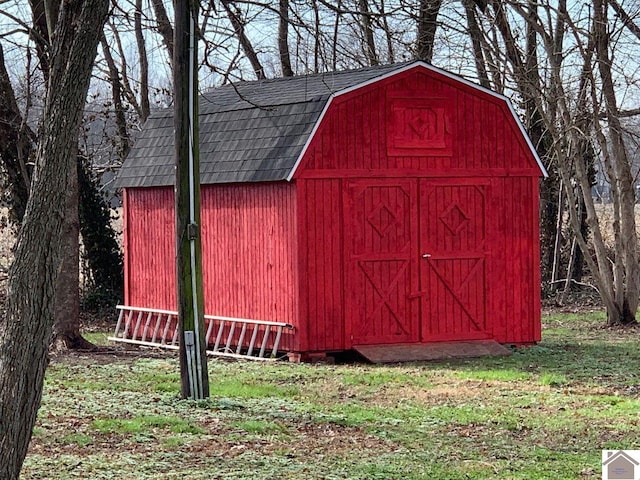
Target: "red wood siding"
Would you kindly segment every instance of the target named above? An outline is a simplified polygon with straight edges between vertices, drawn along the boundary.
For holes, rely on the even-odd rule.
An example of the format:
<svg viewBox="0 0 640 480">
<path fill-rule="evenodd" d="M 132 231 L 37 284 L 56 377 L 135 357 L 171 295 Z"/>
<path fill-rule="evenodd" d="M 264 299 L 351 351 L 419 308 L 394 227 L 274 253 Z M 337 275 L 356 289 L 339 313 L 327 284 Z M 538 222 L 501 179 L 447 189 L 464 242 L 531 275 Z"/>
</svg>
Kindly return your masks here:
<svg viewBox="0 0 640 480">
<path fill-rule="evenodd" d="M 295 173 L 299 196 L 301 316 L 307 324 L 302 329 L 302 351 L 338 350 L 360 344 L 493 338 L 504 343 L 530 343 L 540 339 L 539 260 L 537 213 L 539 168 L 505 102 L 437 73 L 413 70 L 372 84 L 334 99 Z"/>
<path fill-rule="evenodd" d="M 540 339 L 540 293 L 537 242 L 537 177 L 516 177 L 491 179 L 477 178 L 318 180 L 304 180 L 299 184 L 301 235 L 301 310 L 304 323 L 302 329 L 302 351 L 332 351 L 364 344 L 425 342 L 493 338 L 504 343 L 531 343 Z"/>
<path fill-rule="evenodd" d="M 297 326 L 297 259 L 295 187 L 291 184 L 202 186 L 202 232 L 205 310 L 206 314 L 286 322 Z M 164 309 L 176 309 L 175 261 L 173 192 L 171 188 L 127 189 L 127 217 L 128 305 Z M 283 341 L 283 348 L 294 349 L 293 335 L 287 334 Z"/>
<path fill-rule="evenodd" d="M 131 259 L 130 255 L 129 236 L 127 200 L 128 196 L 127 190 L 123 188 L 122 195 L 122 206 L 123 204 L 122 212 L 123 218 L 122 229 L 123 257 L 124 293 L 124 305 L 132 305 L 129 303 L 130 293 L 129 279 L 130 275 L 130 268 L 129 263 Z"/>
<path fill-rule="evenodd" d="M 296 178 L 330 176 L 374 176 L 378 175 L 453 176 L 540 175 L 540 170 L 506 104 L 502 100 L 435 73 L 421 70 L 403 73 L 335 98 L 307 151 L 304 160 L 296 172 Z M 426 112 L 436 112 L 435 117 L 446 124 L 442 138 L 432 132 L 432 148 L 395 148 L 393 144 L 397 139 L 397 131 L 410 132 L 414 129 L 423 129 L 426 136 L 429 118 L 422 119 L 420 107 Z M 394 111 L 410 108 L 410 104 L 416 104 L 416 124 L 411 123 L 411 113 L 405 119 L 410 126 L 401 128 L 394 124 L 400 117 Z M 401 145 L 411 145 L 412 138 L 400 139 Z M 439 141 L 446 144 L 438 147 Z"/>
<path fill-rule="evenodd" d="M 329 351 L 350 348 L 345 343 L 345 328 L 343 277 L 342 192 L 342 180 L 312 180 L 298 183 L 298 199 L 299 211 L 298 215 L 300 238 L 300 309 L 301 321 L 300 338 L 302 351 Z"/>
<path fill-rule="evenodd" d="M 488 291 L 489 306 L 488 313 L 492 320 L 492 334 L 495 339 L 504 343 L 529 343 L 540 340 L 540 290 L 538 208 L 538 178 L 494 178 L 491 183 L 493 190 L 501 193 L 492 202 L 492 225 L 490 234 L 493 239 L 491 250 L 490 276 L 491 280 Z"/>
<path fill-rule="evenodd" d="M 126 282 L 128 286 L 127 304 L 132 306 L 173 310 L 177 309 L 175 275 L 175 222 L 173 205 L 174 197 L 172 188 L 154 188 L 150 189 L 126 189 L 126 220 L 127 278 Z"/>
<path fill-rule="evenodd" d="M 235 317 L 253 318 L 297 324 L 297 259 L 295 191 L 294 184 L 254 184 L 223 186 L 204 186 L 202 195 L 203 253 L 207 276 L 205 285 L 207 313 Z"/>
</svg>

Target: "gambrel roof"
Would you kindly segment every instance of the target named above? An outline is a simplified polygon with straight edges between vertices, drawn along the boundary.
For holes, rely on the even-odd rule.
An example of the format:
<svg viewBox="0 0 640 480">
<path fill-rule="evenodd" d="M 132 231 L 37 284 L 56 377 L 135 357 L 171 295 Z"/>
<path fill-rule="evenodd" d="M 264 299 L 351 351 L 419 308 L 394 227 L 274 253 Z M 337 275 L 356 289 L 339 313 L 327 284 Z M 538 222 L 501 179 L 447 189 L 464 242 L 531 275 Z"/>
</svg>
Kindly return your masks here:
<svg viewBox="0 0 640 480">
<path fill-rule="evenodd" d="M 303 154 L 333 97 L 418 66 L 432 70 L 503 100 L 507 103 L 540 167 L 542 174 L 546 173 L 507 98 L 423 62 L 415 62 L 373 67 L 356 70 L 229 84 L 200 96 L 200 167 L 202 184 L 255 182 L 287 180 L 291 178 Z M 175 181 L 173 108 L 156 111 L 149 117 L 116 178 L 116 187 L 149 187 L 173 185 Z"/>
</svg>

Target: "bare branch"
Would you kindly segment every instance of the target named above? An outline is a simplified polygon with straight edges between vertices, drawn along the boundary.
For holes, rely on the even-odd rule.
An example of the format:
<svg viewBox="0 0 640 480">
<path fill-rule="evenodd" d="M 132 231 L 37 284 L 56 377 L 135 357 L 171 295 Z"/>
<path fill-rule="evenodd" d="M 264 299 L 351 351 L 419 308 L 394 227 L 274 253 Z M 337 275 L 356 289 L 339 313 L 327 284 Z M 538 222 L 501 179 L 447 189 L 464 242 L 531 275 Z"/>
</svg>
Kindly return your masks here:
<svg viewBox="0 0 640 480">
<path fill-rule="evenodd" d="M 640 40 L 640 28 L 633 21 L 633 20 L 616 0 L 609 0 L 609 3 L 631 33 L 633 33 Z"/>
<path fill-rule="evenodd" d="M 252 66 L 254 72 L 258 80 L 266 79 L 265 71 L 252 44 L 245 31 L 245 23 L 239 10 L 233 8 L 233 1 L 229 0 L 222 0 L 222 4 L 232 25 L 238 40 L 244 52 Z"/>
<path fill-rule="evenodd" d="M 149 67 L 145 41 L 142 29 L 142 0 L 136 0 L 134 16 L 134 24 L 136 41 L 138 52 L 140 71 L 140 118 L 144 123 L 150 114 L 149 95 Z"/>
</svg>

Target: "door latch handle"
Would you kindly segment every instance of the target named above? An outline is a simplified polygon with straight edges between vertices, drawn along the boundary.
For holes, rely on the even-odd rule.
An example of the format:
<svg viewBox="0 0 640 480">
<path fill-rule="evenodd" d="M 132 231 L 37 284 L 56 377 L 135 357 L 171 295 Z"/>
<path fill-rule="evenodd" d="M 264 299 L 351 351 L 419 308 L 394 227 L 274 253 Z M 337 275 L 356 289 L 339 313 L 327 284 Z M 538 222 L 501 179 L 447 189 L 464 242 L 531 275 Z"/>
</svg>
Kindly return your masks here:
<svg viewBox="0 0 640 480">
<path fill-rule="evenodd" d="M 426 253 L 424 254 L 422 254 L 422 258 L 429 258 L 433 255 Z"/>
</svg>

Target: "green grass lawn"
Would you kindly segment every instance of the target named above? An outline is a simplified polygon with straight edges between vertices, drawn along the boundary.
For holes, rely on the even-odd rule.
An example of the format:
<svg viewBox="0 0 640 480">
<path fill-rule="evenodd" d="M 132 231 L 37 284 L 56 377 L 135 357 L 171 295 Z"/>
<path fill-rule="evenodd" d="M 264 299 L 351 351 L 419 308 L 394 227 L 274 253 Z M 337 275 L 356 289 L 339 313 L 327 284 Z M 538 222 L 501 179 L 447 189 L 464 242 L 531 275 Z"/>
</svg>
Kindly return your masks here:
<svg viewBox="0 0 640 480">
<path fill-rule="evenodd" d="M 23 479 L 278 479 L 444 479 L 573 479 L 600 478 L 601 449 L 640 449 L 640 362 L 639 331 L 604 330 L 602 314 L 545 315 L 543 340 L 538 346 L 517 350 L 511 357 L 477 359 L 443 363 L 422 363 L 380 366 L 360 364 L 334 365 L 265 364 L 209 360 L 212 399 L 202 402 L 178 400 L 179 376 L 176 356 L 149 359 L 128 355 L 69 355 L 56 359 L 49 368 L 39 419 L 23 472 Z"/>
</svg>

